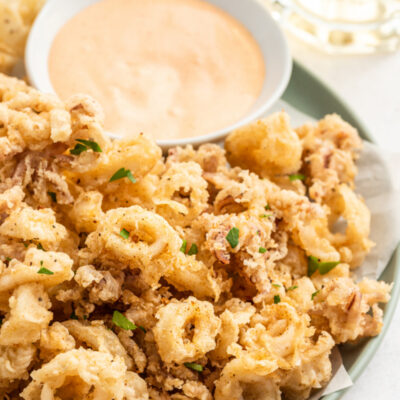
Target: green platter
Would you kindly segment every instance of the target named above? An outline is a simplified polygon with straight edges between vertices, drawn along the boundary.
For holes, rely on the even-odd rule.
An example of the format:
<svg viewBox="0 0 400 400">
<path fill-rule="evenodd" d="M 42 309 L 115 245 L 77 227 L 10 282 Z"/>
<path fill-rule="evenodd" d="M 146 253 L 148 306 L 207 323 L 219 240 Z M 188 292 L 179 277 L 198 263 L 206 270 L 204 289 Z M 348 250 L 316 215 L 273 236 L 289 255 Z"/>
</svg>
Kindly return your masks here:
<svg viewBox="0 0 400 400">
<path fill-rule="evenodd" d="M 357 128 L 363 139 L 373 142 L 372 137 L 367 128 L 351 109 L 335 92 L 299 63 L 295 61 L 293 67 L 293 71 L 289 85 L 282 97 L 282 99 L 300 111 L 317 119 L 322 118 L 325 114 L 335 113 L 339 114 L 345 120 Z M 354 383 L 362 373 L 374 355 L 381 343 L 388 329 L 390 329 L 390 324 L 400 297 L 400 247 L 398 247 L 384 271 L 379 278 L 387 282 L 394 282 L 393 288 L 391 294 L 391 300 L 384 306 L 384 325 L 380 334 L 376 337 L 363 341 L 355 346 L 346 346 L 341 349 L 344 364 Z M 345 389 L 323 397 L 324 400 L 337 400 L 341 398 L 347 389 Z"/>
</svg>

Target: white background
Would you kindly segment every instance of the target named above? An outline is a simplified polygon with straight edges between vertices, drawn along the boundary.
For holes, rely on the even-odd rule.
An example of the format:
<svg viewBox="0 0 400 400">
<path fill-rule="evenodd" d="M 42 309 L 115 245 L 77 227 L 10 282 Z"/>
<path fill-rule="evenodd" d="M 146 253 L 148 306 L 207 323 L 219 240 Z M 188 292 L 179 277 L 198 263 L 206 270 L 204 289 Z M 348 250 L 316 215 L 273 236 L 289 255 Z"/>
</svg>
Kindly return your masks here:
<svg viewBox="0 0 400 400">
<path fill-rule="evenodd" d="M 369 128 L 377 143 L 390 151 L 398 153 L 400 159 L 400 51 L 395 53 L 360 56 L 333 56 L 322 53 L 290 38 L 290 44 L 293 56 L 334 89 L 346 101 Z M 373 400 L 380 399 L 391 400 L 400 399 L 400 307 L 398 307 L 391 326 L 375 356 L 362 375 L 344 396 L 342 400 Z"/>
</svg>

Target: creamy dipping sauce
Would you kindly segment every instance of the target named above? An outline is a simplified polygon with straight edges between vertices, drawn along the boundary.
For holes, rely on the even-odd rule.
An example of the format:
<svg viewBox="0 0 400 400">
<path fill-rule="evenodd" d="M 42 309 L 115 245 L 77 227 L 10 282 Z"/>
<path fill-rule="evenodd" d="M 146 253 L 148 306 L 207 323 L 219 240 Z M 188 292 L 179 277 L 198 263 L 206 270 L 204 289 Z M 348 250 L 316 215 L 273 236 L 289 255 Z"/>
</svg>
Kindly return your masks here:
<svg viewBox="0 0 400 400">
<path fill-rule="evenodd" d="M 265 65 L 261 51 L 256 41 L 241 23 L 220 9 L 202 0 L 103 0 L 84 9 L 65 24 L 58 33 L 52 45 L 49 58 L 50 79 L 57 94 L 64 99 L 75 93 L 87 93 L 99 101 L 105 110 L 105 127 L 107 131 L 127 137 L 141 132 L 158 140 L 186 138 L 210 133 L 236 122 L 250 110 L 260 94 L 265 79 Z"/>
</svg>

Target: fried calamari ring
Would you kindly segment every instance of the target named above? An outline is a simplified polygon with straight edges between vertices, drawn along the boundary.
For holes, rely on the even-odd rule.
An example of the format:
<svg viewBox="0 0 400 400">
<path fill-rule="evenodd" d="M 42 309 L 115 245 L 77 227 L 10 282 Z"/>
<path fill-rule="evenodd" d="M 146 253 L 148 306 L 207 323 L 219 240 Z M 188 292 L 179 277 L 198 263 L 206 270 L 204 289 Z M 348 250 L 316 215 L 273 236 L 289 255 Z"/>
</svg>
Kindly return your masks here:
<svg viewBox="0 0 400 400">
<path fill-rule="evenodd" d="M 97 230 L 89 235 L 86 243 L 90 252 L 95 256 L 99 256 L 111 259 L 115 259 L 131 268 L 139 268 L 146 282 L 153 287 L 157 285 L 161 277 L 165 277 L 167 281 L 174 285 L 180 290 L 190 290 L 201 297 L 218 297 L 220 292 L 218 282 L 212 277 L 212 273 L 206 265 L 188 256 L 179 251 L 182 242 L 177 232 L 160 216 L 150 211 L 145 210 L 138 205 L 125 208 L 119 208 L 108 211 L 98 225 Z"/>
<path fill-rule="evenodd" d="M 37 283 L 32 283 L 21 285 L 16 288 L 9 300 L 10 311 L 1 327 L 0 334 L 0 345 L 28 345 L 40 340 L 41 330 L 45 330 L 53 317 L 53 313 L 47 310 L 52 306 L 50 300 L 42 285 Z"/>
<path fill-rule="evenodd" d="M 255 122 L 236 130 L 228 136 L 225 142 L 225 148 L 227 152 L 228 161 L 233 165 L 252 171 L 263 177 L 273 176 L 279 174 L 289 174 L 298 171 L 301 165 L 302 145 L 297 135 L 290 126 L 288 114 L 282 112 L 273 114 L 266 118 Z"/>
<path fill-rule="evenodd" d="M 102 210 L 102 204 L 103 196 L 100 192 L 94 191 L 90 191 L 81 193 L 75 201 L 72 209 L 69 215 L 75 227 L 78 232 L 91 232 L 96 230 L 99 221 L 103 218 L 104 214 Z"/>
<path fill-rule="evenodd" d="M 221 324 L 221 328 L 218 334 L 216 348 L 210 353 L 210 358 L 217 360 L 222 360 L 229 357 L 228 350 L 230 345 L 237 342 L 239 338 L 240 328 L 249 323 L 251 318 L 257 310 L 249 303 L 244 302 L 236 298 L 234 298 L 225 303 L 226 309 L 220 316 Z"/>
<path fill-rule="evenodd" d="M 367 278 L 357 284 L 349 277 L 337 277 L 325 282 L 315 299 L 315 304 L 311 312 L 313 319 L 313 324 L 320 329 L 327 330 L 333 337 L 337 343 L 341 343 L 356 340 L 365 336 L 375 336 L 380 332 L 383 323 L 382 318 L 382 311 L 378 306 L 378 302 L 387 302 L 389 298 L 390 285 L 383 282 L 370 284 Z M 368 293 L 373 287 L 374 295 Z"/>
<path fill-rule="evenodd" d="M 137 180 L 141 179 L 153 169 L 161 157 L 161 149 L 152 141 L 143 135 L 139 135 L 129 140 L 120 140 L 109 143 L 102 153 L 84 152 L 79 155 L 77 160 L 72 165 L 72 170 L 71 177 L 74 179 L 80 178 L 80 185 L 87 187 L 88 189 L 97 188 L 102 185 L 106 184 L 105 192 L 114 191 L 121 185 L 132 184 L 129 180 L 119 180 L 114 182 L 110 182 L 110 178 L 122 167 L 129 170 Z"/>
<path fill-rule="evenodd" d="M 308 343 L 305 349 L 302 350 L 300 363 L 288 372 L 281 383 L 281 389 L 285 397 L 289 400 L 301 400 L 309 398 L 312 389 L 319 389 L 325 385 L 331 377 L 332 371 L 332 367 L 330 355 L 335 343 L 333 339 L 328 333 L 323 331 L 318 337 L 316 343 Z"/>
<path fill-rule="evenodd" d="M 191 221 L 207 208 L 208 193 L 207 190 L 207 183 L 202 177 L 202 169 L 196 162 L 182 162 L 180 163 L 173 163 L 169 169 L 165 172 L 161 178 L 157 192 L 157 197 L 154 201 L 158 213 L 166 218 L 169 223 L 185 226 L 189 225 Z"/>
<path fill-rule="evenodd" d="M 179 290 L 186 291 L 191 291 L 197 297 L 201 299 L 210 298 L 218 299 L 221 293 L 222 283 L 220 279 L 215 277 L 212 269 L 210 269 L 202 262 L 197 260 L 193 257 L 185 255 L 181 252 L 178 252 L 174 258 L 170 262 L 170 267 L 166 270 L 165 275 L 166 280 Z"/>
<path fill-rule="evenodd" d="M 74 338 L 70 335 L 67 328 L 63 326 L 60 322 L 55 322 L 50 326 L 41 332 L 40 343 L 40 358 L 46 362 L 47 362 L 53 358 L 58 354 L 74 349 L 76 345 Z"/>
<path fill-rule="evenodd" d="M 372 241 L 368 239 L 370 228 L 371 214 L 362 198 L 353 191 L 346 184 L 342 184 L 336 189 L 336 194 L 331 201 L 332 210 L 337 215 L 341 215 L 347 222 L 347 226 L 345 234 L 336 233 L 333 237 L 332 242 L 342 254 L 343 262 L 347 263 L 353 268 L 357 267 L 361 264 L 373 245 Z M 344 248 L 348 248 L 351 252 L 351 257 L 344 257 L 347 253 Z"/>
<path fill-rule="evenodd" d="M 75 94 L 68 98 L 64 105 L 68 112 L 70 113 L 71 123 L 73 134 L 70 143 L 71 147 L 75 146 L 73 140 L 78 138 L 89 139 L 96 141 L 102 149 L 107 149 L 111 142 L 108 136 L 104 134 L 103 128 L 104 122 L 104 113 L 102 107 L 96 100 L 89 96 L 84 94 Z"/>
<path fill-rule="evenodd" d="M 306 222 L 298 221 L 297 231 L 294 234 L 294 241 L 305 251 L 308 256 L 313 256 L 323 261 L 336 261 L 340 260 L 340 254 L 333 245 L 330 240 L 332 236 L 328 229 L 327 220 L 322 218 L 320 219 L 314 219 Z"/>
<path fill-rule="evenodd" d="M 46 252 L 33 248 L 29 248 L 26 253 L 24 261 L 12 260 L 9 265 L 0 276 L 0 309 L 8 311 L 8 299 L 12 291 L 20 285 L 31 283 L 40 283 L 46 288 L 54 286 L 64 281 L 72 279 L 73 276 L 72 267 L 73 262 L 66 253 Z M 39 274 L 38 271 L 42 266 L 54 273 L 52 274 Z"/>
<path fill-rule="evenodd" d="M 0 21 L 0 71 L 6 73 L 11 73 L 14 65 L 23 57 L 26 39 L 32 24 L 36 16 L 45 2 L 45 0 L 15 0 L 11 1 L 0 1 L 0 14 L 2 17 Z"/>
<path fill-rule="evenodd" d="M 57 250 L 61 243 L 68 239 L 68 232 L 64 226 L 56 222 L 55 214 L 52 209 L 47 209 L 35 210 L 29 206 L 12 212 L 0 227 L 0 234 L 10 238 L 25 241 L 33 241 L 36 243 L 40 243 L 46 250 L 48 249 Z"/>
<path fill-rule="evenodd" d="M 329 229 L 328 220 L 327 209 L 319 204 L 312 202 L 305 196 L 300 195 L 290 190 L 272 191 L 270 201 L 274 206 L 279 218 L 283 218 L 286 226 L 285 230 L 289 231 L 295 244 L 305 251 L 308 256 L 314 256 L 324 261 L 339 261 L 340 255 L 331 242 L 332 235 Z"/>
<path fill-rule="evenodd" d="M 245 352 L 235 348 L 234 351 L 236 358 L 228 362 L 223 369 L 220 377 L 215 383 L 215 400 L 241 400 L 246 398 L 256 400 L 281 400 L 279 388 L 272 375 L 277 369 L 277 365 L 275 361 L 270 359 L 262 350 L 257 352 Z"/>
<path fill-rule="evenodd" d="M 21 392 L 21 397 L 25 400 L 64 398 L 86 399 L 119 400 L 127 399 L 131 400 L 148 400 L 147 384 L 135 373 L 126 371 L 126 367 L 122 358 L 113 356 L 109 354 L 80 348 L 59 354 L 49 362 L 31 374 L 33 381 Z"/>
<path fill-rule="evenodd" d="M 125 208 L 119 208 L 108 211 L 100 222 L 96 230 L 88 236 L 86 243 L 90 251 L 96 256 L 102 255 L 126 264 L 133 268 L 141 269 L 146 281 L 151 285 L 156 285 L 167 268 L 169 261 L 179 250 L 181 241 L 178 235 L 170 225 L 160 216 L 152 212 L 145 210 L 138 205 Z M 122 236 L 120 232 L 128 232 L 129 237 Z"/>
<path fill-rule="evenodd" d="M 133 365 L 133 361 L 128 355 L 124 347 L 123 347 L 115 333 L 108 329 L 102 324 L 95 325 L 96 321 L 92 322 L 90 324 L 84 324 L 75 320 L 63 321 L 63 326 L 65 326 L 76 341 L 85 343 L 86 345 L 95 350 L 111 354 L 111 355 L 122 357 L 128 370 L 131 369 Z"/>
<path fill-rule="evenodd" d="M 96 254 L 102 251 L 110 253 L 121 261 L 136 266 L 147 267 L 150 262 L 160 258 L 166 253 L 170 256 L 178 251 L 180 247 L 180 240 L 178 235 L 161 216 L 137 206 L 132 206 L 125 208 L 119 208 L 108 211 L 105 216 L 101 221 L 96 231 L 89 235 L 86 243 L 91 250 Z M 130 234 L 128 238 L 121 236 L 121 230 L 125 230 Z"/>
<path fill-rule="evenodd" d="M 353 190 L 354 186 L 354 178 L 357 172 L 355 161 L 363 144 L 358 134 L 357 130 L 341 119 L 338 115 L 333 114 L 326 116 L 315 125 L 308 123 L 296 129 L 297 133 L 302 140 L 303 148 L 304 164 L 306 168 L 306 173 L 310 183 L 308 190 L 309 197 L 320 203 L 324 203 L 329 195 L 336 190 L 336 186 L 342 183 L 347 183 Z"/>
<path fill-rule="evenodd" d="M 211 303 L 204 301 L 200 301 L 193 297 L 190 297 L 183 301 L 173 301 L 165 306 L 160 308 L 156 315 L 158 321 L 153 331 L 160 355 L 163 361 L 167 363 L 181 363 L 193 361 L 203 356 L 208 352 L 214 349 L 216 345 L 215 339 L 220 327 L 220 320 L 214 314 L 214 310 Z"/>
<path fill-rule="evenodd" d="M 247 349 L 254 351 L 261 347 L 267 351 L 277 362 L 280 368 L 289 369 L 296 365 L 299 358 L 299 353 L 302 345 L 309 332 L 307 331 L 308 320 L 308 316 L 298 314 L 295 308 L 286 303 L 282 302 L 278 304 L 268 305 L 263 308 L 260 313 L 253 316 L 251 324 L 252 328 L 248 329 L 244 334 L 241 343 L 245 345 Z"/>
</svg>

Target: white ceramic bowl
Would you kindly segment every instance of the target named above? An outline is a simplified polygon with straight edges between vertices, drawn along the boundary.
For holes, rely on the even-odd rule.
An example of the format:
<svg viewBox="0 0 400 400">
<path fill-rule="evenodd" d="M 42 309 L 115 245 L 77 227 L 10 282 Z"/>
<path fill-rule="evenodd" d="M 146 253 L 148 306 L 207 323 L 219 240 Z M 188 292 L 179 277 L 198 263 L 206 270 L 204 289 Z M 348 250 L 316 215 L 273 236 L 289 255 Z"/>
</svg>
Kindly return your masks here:
<svg viewBox="0 0 400 400">
<path fill-rule="evenodd" d="M 264 7 L 256 0 L 207 0 L 211 3 L 227 12 L 241 22 L 251 33 L 260 46 L 266 64 L 266 76 L 260 96 L 250 111 L 236 123 L 218 131 L 210 132 L 201 136 L 190 138 L 171 140 L 161 140 L 157 142 L 161 147 L 165 148 L 173 146 L 190 144 L 197 145 L 206 142 L 221 140 L 231 131 L 261 116 L 276 102 L 283 93 L 288 83 L 291 72 L 292 62 L 287 43 L 281 30 Z M 48 58 L 52 43 L 59 30 L 67 21 L 84 8 L 101 0 L 49 0 L 38 16 L 31 30 L 27 43 L 25 53 L 25 66 L 30 83 L 39 90 L 50 93 L 55 92 L 50 81 L 48 67 Z M 117 137 L 111 133 L 111 137 Z"/>
</svg>

